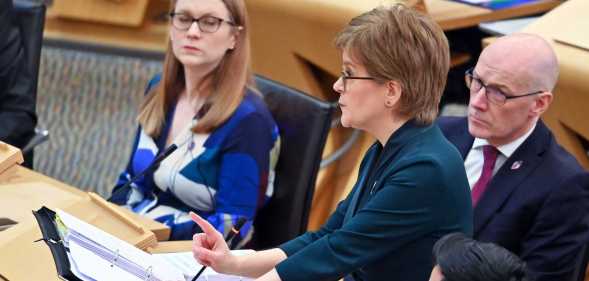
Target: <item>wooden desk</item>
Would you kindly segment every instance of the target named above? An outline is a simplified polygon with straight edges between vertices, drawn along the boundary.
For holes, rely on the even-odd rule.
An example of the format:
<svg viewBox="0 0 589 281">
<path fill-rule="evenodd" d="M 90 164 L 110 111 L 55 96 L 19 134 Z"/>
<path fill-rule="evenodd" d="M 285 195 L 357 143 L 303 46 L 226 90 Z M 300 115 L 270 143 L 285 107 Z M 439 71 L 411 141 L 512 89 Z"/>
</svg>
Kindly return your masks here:
<svg viewBox="0 0 589 281">
<path fill-rule="evenodd" d="M 49 40 L 70 42 L 79 44 L 101 46 L 115 48 L 136 50 L 146 52 L 155 52 L 162 53 L 165 51 L 168 26 L 165 17 L 162 17 L 163 13 L 169 9 L 169 0 L 150 0 L 147 8 L 144 22 L 138 27 L 128 27 L 78 20 L 64 19 L 59 17 L 58 12 L 49 7 L 47 11 L 44 33 L 44 38 Z"/>
<path fill-rule="evenodd" d="M 130 243 L 142 248 L 154 247 L 157 243 L 156 239 L 165 240 L 169 237 L 169 229 L 161 224 L 146 218 L 136 215 L 117 206 L 105 207 L 106 202 L 95 199 L 87 193 L 43 175 L 18 165 L 14 165 L 3 172 L 10 171 L 9 175 L 0 177 L 0 216 L 9 218 L 19 223 L 0 232 L 0 274 L 11 280 L 58 280 L 54 262 L 50 250 L 43 242 L 32 243 L 42 237 L 39 227 L 31 211 L 36 210 L 42 206 L 46 206 L 52 209 L 60 208 Z M 158 233 L 157 238 L 153 233 Z"/>
<path fill-rule="evenodd" d="M 549 0 L 545 0 L 523 5 L 495 11 L 483 8 L 466 5 L 461 3 L 444 0 L 426 0 L 428 12 L 445 31 L 448 31 L 462 28 L 476 26 L 482 22 L 494 21 L 501 20 L 535 14 L 548 11 L 559 5 L 562 1 Z"/>
<path fill-rule="evenodd" d="M 131 49 L 152 52 L 164 52 L 166 48 L 168 24 L 162 16 L 169 10 L 169 0 L 151 0 L 148 5 L 144 22 L 138 27 L 124 27 L 87 21 L 69 20 L 58 17 L 57 11 L 49 7 L 47 14 L 44 36 L 46 39 L 126 49 Z M 559 0 L 547 0 L 498 11 L 493 11 L 460 3 L 443 0 L 425 0 L 429 12 L 444 30 L 451 30 L 478 25 L 480 22 L 498 20 L 544 12 L 553 8 L 559 4 Z M 343 8 L 351 12 L 346 14 L 346 20 L 359 13 L 382 2 L 370 0 L 362 1 L 346 0 L 348 1 L 310 0 L 299 1 L 273 0 L 270 6 L 276 6 L 274 2 L 282 2 L 277 5 L 298 6 L 300 2 L 307 2 L 310 7 L 317 7 L 319 2 L 339 2 L 352 8 Z M 329 8 L 311 8 L 313 15 L 321 19 Z M 263 2 L 258 0 L 247 0 L 248 9 L 257 2 Z M 250 12 L 250 19 L 258 16 Z"/>
<path fill-rule="evenodd" d="M 0 188 L 10 186 L 25 186 L 32 191 L 39 190 L 39 194 L 27 194 L 15 192 L 11 192 L 12 195 L 23 196 L 27 195 L 29 201 L 20 206 L 15 206 L 11 209 L 7 208 L 7 205 L 0 204 L 2 210 L 0 213 L 3 217 L 8 217 L 14 220 L 24 223 L 33 222 L 36 227 L 36 222 L 31 214 L 31 210 L 36 210 L 45 204 L 49 207 L 54 207 L 64 208 L 84 200 L 88 200 L 88 193 L 22 166 L 16 166 L 13 174 L 6 178 L 3 178 L 0 182 Z M 127 216 L 155 234 L 158 241 L 164 241 L 169 238 L 170 230 L 162 224 L 145 217 L 133 213 L 123 208 L 116 207 Z M 0 232 L 0 243 L 4 237 L 4 232 Z M 8 200 L 7 197 L 2 199 Z"/>
<path fill-rule="evenodd" d="M 52 9 L 63 18 L 69 18 L 106 23 L 115 24 L 121 26 L 127 26 L 136 27 L 142 25 L 147 6 L 149 0 L 130 0 L 124 1 L 116 0 L 112 1 L 96 0 L 59 0 L 52 3 Z"/>
<path fill-rule="evenodd" d="M 586 79 L 589 75 L 589 39 L 587 31 L 589 27 L 589 19 L 586 14 L 589 9 L 589 0 L 570 0 L 544 16 L 524 29 L 523 32 L 534 33 L 542 36 L 552 41 L 554 49 L 558 57 L 560 68 L 560 74 L 557 86 L 554 92 L 554 100 L 549 110 L 543 115 L 543 119 L 555 135 L 559 143 L 576 157 L 583 167 L 589 170 L 589 158 L 587 152 L 587 147 L 584 147 L 583 142 L 588 143 L 589 137 L 589 127 L 587 123 L 589 119 L 589 112 L 587 108 L 589 104 L 589 84 Z"/>
</svg>

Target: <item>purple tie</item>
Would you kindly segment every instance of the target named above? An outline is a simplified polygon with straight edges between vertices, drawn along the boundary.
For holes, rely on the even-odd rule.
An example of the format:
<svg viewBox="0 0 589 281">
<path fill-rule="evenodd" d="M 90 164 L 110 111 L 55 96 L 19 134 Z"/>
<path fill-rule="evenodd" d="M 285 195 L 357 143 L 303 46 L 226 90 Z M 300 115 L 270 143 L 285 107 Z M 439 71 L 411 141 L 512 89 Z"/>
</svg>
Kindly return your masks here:
<svg viewBox="0 0 589 281">
<path fill-rule="evenodd" d="M 483 150 L 484 162 L 482 172 L 480 177 L 473 187 L 471 194 L 473 207 L 475 207 L 482 195 L 485 191 L 487 186 L 493 175 L 493 171 L 496 161 L 498 154 L 498 150 L 494 146 L 490 145 L 484 145 Z"/>
</svg>

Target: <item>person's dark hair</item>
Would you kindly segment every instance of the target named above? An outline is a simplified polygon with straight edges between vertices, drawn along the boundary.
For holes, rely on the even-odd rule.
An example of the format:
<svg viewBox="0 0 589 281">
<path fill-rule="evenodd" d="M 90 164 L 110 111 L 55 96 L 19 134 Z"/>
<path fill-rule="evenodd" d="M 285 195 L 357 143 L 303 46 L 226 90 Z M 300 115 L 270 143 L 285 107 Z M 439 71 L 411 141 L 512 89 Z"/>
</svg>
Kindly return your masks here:
<svg viewBox="0 0 589 281">
<path fill-rule="evenodd" d="M 485 243 L 479 242 L 465 236 L 461 233 L 453 233 L 442 237 L 433 247 L 434 263 L 438 265 L 441 272 L 444 277 L 442 281 L 524 281 L 528 280 L 526 276 L 526 267 L 524 262 L 518 257 L 504 248 L 492 243 Z"/>
</svg>

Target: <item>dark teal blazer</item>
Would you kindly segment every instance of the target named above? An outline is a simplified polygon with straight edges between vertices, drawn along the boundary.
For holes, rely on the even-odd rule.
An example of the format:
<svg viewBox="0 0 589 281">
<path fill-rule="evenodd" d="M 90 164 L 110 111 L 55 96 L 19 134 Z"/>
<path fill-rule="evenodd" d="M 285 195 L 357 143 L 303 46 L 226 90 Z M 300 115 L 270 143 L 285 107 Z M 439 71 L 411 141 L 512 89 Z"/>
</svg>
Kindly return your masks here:
<svg viewBox="0 0 589 281">
<path fill-rule="evenodd" d="M 431 251 L 434 243 L 443 235 L 453 232 L 472 234 L 472 210 L 469 187 L 462 160 L 456 148 L 446 140 L 436 125 L 420 126 L 410 121 L 393 133 L 384 148 L 377 142 L 368 150 L 361 164 L 358 180 L 347 198 L 341 202 L 323 227 L 316 232 L 309 232 L 279 247 L 289 256 L 275 267 L 282 281 L 301 280 L 335 280 L 349 274 L 357 280 L 385 280 L 414 281 L 427 280 L 433 266 Z"/>
</svg>

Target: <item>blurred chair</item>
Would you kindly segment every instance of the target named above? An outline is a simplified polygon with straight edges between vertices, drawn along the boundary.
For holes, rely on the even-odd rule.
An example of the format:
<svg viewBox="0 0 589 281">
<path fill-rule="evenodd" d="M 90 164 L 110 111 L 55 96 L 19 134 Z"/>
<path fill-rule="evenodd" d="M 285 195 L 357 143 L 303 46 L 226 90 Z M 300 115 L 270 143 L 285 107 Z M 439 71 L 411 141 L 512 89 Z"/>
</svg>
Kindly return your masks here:
<svg viewBox="0 0 589 281">
<path fill-rule="evenodd" d="M 577 266 L 577 272 L 574 274 L 578 277 L 573 281 L 587 281 L 589 278 L 589 265 L 588 267 L 589 259 L 589 245 L 586 244 L 583 248 L 584 248 L 582 252 L 580 253 L 584 256 L 583 257 L 579 266 Z"/>
<path fill-rule="evenodd" d="M 46 8 L 44 4 L 39 1 L 15 0 L 14 7 L 16 24 L 20 27 L 21 36 L 23 43 L 25 54 L 27 72 L 32 74 L 33 79 L 33 85 L 31 94 L 36 102 L 39 70 L 45 20 Z M 25 159 L 25 165 L 32 168 L 33 164 L 33 150 L 34 146 L 42 142 L 48 138 L 48 131 L 37 128 L 35 131 L 35 135 L 27 145 L 23 148 L 23 152 Z"/>
<path fill-rule="evenodd" d="M 280 154 L 276 168 L 276 174 L 273 197 L 258 213 L 254 222 L 255 230 L 250 246 L 255 249 L 265 249 L 277 246 L 305 232 L 307 228 L 308 219 L 322 154 L 329 130 L 334 109 L 332 105 L 276 82 L 257 75 L 255 82 L 279 127 L 281 138 L 281 147 Z"/>
</svg>

